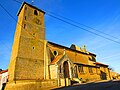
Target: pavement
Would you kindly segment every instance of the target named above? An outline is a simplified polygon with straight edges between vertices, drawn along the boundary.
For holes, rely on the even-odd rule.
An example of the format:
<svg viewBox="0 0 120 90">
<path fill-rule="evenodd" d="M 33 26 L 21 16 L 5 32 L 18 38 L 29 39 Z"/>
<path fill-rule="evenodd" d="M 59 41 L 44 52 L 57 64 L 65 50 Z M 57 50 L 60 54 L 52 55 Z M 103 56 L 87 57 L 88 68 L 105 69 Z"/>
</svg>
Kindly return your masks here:
<svg viewBox="0 0 120 90">
<path fill-rule="evenodd" d="M 85 84 L 74 85 L 72 86 L 64 87 L 52 89 L 53 90 L 120 90 L 120 80 L 109 80 L 111 81 L 107 81 L 93 82 Z"/>
</svg>

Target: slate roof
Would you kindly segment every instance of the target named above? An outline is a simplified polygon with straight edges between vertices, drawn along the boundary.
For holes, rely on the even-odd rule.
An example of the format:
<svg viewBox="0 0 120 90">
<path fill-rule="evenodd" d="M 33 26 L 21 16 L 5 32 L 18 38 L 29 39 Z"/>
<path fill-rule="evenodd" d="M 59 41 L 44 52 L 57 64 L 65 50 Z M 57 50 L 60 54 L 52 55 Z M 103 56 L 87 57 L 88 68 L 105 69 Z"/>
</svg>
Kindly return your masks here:
<svg viewBox="0 0 120 90">
<path fill-rule="evenodd" d="M 53 45 L 67 49 L 73 51 L 84 54 L 88 55 L 92 55 L 96 57 L 96 55 L 90 52 L 86 53 L 73 49 L 70 48 L 65 46 L 61 45 L 48 41 L 48 43 Z"/>
<path fill-rule="evenodd" d="M 58 57 L 57 55 L 51 63 L 52 64 L 54 64 L 58 62 L 63 56 L 64 55 L 58 55 Z"/>
<path fill-rule="evenodd" d="M 18 16 L 22 9 L 25 4 L 33 8 L 38 10 L 39 11 L 43 12 L 44 14 L 46 13 L 42 10 L 26 2 L 23 2 L 17 14 L 17 16 Z"/>
</svg>

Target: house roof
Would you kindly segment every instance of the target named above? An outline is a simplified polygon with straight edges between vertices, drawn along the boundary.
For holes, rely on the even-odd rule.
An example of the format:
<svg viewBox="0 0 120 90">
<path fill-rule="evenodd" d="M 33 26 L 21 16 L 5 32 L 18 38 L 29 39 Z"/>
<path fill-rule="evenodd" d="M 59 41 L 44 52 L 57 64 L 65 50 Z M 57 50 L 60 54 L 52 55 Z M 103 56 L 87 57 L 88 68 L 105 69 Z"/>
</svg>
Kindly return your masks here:
<svg viewBox="0 0 120 90">
<path fill-rule="evenodd" d="M 60 45 L 49 41 L 47 42 L 53 45 L 58 46 L 63 48 L 68 49 L 72 51 L 73 51 L 84 54 L 88 55 L 92 55 L 96 57 L 96 55 L 90 52 L 87 53 L 73 49 L 70 48 L 62 45 Z"/>
<path fill-rule="evenodd" d="M 7 72 L 8 72 L 8 69 L 0 71 L 0 74 Z"/>
<path fill-rule="evenodd" d="M 108 66 L 108 65 L 98 62 L 95 62 L 96 65 Z"/>
<path fill-rule="evenodd" d="M 26 2 L 23 2 L 17 14 L 17 16 L 18 16 L 22 9 L 25 4 L 29 6 L 38 10 L 39 11 L 43 12 L 44 14 L 46 13 L 42 10 Z"/>
<path fill-rule="evenodd" d="M 63 56 L 64 55 L 58 55 L 58 57 L 57 55 L 51 63 L 52 64 L 54 64 L 58 62 Z"/>
<path fill-rule="evenodd" d="M 83 64 L 79 63 L 75 63 L 73 64 L 79 65 L 91 67 L 94 67 L 99 68 L 99 67 L 91 65 Z"/>
</svg>

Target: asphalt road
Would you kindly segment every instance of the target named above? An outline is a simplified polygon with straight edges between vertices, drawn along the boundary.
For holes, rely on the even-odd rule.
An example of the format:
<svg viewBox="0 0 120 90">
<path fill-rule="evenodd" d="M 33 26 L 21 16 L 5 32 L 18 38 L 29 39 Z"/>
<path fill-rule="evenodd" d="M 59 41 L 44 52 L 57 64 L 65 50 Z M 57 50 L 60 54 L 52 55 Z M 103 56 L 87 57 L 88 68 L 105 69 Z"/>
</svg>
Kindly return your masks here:
<svg viewBox="0 0 120 90">
<path fill-rule="evenodd" d="M 65 87 L 53 89 L 56 90 L 120 90 L 120 80 L 116 80 L 118 81 L 113 81 L 101 82 L 97 82 L 85 84 L 83 84 L 72 86 Z"/>
</svg>

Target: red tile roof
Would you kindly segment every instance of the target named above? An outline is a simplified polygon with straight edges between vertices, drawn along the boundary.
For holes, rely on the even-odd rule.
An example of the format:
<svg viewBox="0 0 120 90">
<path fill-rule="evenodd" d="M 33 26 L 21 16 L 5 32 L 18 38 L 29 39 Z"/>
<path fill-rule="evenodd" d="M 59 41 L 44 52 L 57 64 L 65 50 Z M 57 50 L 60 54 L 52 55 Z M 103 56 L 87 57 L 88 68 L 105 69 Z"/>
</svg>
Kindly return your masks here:
<svg viewBox="0 0 120 90">
<path fill-rule="evenodd" d="M 8 69 L 0 71 L 0 74 L 7 72 L 8 72 Z"/>
<path fill-rule="evenodd" d="M 63 56 L 64 55 L 58 55 L 58 57 L 57 55 L 51 63 L 52 64 L 54 64 L 60 60 Z"/>
<path fill-rule="evenodd" d="M 109 66 L 107 65 L 99 62 L 95 62 L 96 65 L 98 65 Z"/>
</svg>

